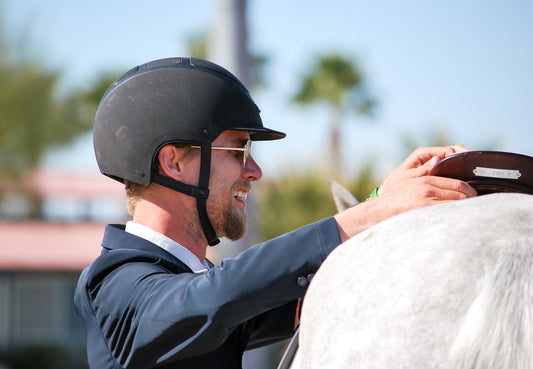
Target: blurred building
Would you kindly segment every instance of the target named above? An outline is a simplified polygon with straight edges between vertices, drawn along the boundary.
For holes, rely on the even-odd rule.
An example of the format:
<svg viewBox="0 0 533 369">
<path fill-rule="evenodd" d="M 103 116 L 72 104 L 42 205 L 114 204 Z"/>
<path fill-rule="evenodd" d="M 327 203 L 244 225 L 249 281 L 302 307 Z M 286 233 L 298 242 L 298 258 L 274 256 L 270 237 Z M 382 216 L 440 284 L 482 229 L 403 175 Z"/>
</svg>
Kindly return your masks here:
<svg viewBox="0 0 533 369">
<path fill-rule="evenodd" d="M 96 173 L 67 173 L 48 171 L 39 171 L 30 175 L 23 185 L 13 186 L 3 193 L 0 202 L 0 351 L 6 352 L 19 350 L 24 347 L 50 346 L 61 347 L 63 351 L 84 360 L 85 354 L 85 341 L 83 327 L 74 309 L 73 298 L 75 287 L 82 269 L 98 256 L 106 222 L 122 221 L 126 219 L 123 186 Z M 39 207 L 40 219 L 33 218 L 35 202 Z"/>
<path fill-rule="evenodd" d="M 76 223 L 66 224 L 35 222 L 1 222 L 0 230 L 0 345 L 6 348 L 27 344 L 52 343 L 71 345 L 77 345 L 83 342 L 83 331 L 75 315 L 72 302 L 75 285 L 81 271 L 98 253 L 98 247 L 103 231 L 103 225 L 88 223 Z"/>
<path fill-rule="evenodd" d="M 75 311 L 73 299 L 75 288 L 81 271 L 100 254 L 103 235 L 106 223 L 124 223 L 129 217 L 126 211 L 124 186 L 96 172 L 85 171 L 75 172 L 40 170 L 31 174 L 19 184 L 2 182 L 3 191 L 0 197 L 0 367 L 4 366 L 1 353 L 19 351 L 26 355 L 26 348 L 42 347 L 46 350 L 56 349 L 82 365 L 86 363 L 85 334 L 81 321 Z M 208 249 L 208 258 L 216 263 L 221 259 L 220 247 Z M 49 364 L 41 368 L 74 368 L 74 366 Z M 237 252 L 228 245 L 229 251 Z"/>
</svg>

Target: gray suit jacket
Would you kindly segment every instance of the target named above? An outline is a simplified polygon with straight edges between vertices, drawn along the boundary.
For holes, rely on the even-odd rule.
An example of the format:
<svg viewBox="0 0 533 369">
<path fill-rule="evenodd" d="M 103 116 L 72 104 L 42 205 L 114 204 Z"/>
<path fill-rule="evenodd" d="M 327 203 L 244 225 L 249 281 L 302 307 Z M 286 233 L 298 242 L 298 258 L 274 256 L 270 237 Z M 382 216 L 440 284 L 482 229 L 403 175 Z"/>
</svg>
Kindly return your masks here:
<svg viewBox="0 0 533 369">
<path fill-rule="evenodd" d="M 123 368 L 223 368 L 234 369 L 241 368 L 242 351 L 278 341 L 290 337 L 293 332 L 297 299 L 304 296 L 308 283 L 306 277 L 315 272 L 326 257 L 341 241 L 334 218 L 329 218 L 248 249 L 235 258 L 224 260 L 220 267 L 214 267 L 204 274 L 195 274 L 182 262 L 169 253 L 148 241 L 125 232 L 123 226 L 108 225 L 104 236 L 102 253 L 81 275 L 75 294 L 76 308 L 85 325 L 86 330 L 89 364 L 92 369 Z"/>
</svg>

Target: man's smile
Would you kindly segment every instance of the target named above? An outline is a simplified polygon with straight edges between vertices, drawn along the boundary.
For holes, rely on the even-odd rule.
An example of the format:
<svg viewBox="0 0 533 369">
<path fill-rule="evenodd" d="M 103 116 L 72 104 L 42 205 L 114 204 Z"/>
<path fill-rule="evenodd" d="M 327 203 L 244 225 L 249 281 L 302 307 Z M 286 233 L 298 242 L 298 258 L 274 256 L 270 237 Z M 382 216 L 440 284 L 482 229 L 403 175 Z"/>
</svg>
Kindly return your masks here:
<svg viewBox="0 0 533 369">
<path fill-rule="evenodd" d="M 244 201 L 246 200 L 248 193 L 248 191 L 241 190 L 237 190 L 235 191 L 234 191 L 233 195 L 236 199 Z"/>
</svg>

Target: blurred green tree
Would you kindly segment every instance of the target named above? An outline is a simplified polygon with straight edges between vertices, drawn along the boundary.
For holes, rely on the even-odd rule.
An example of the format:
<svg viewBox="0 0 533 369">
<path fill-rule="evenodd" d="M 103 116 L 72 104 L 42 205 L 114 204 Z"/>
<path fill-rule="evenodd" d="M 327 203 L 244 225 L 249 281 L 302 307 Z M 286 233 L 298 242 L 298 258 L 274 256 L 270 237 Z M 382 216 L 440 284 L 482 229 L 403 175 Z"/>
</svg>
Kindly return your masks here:
<svg viewBox="0 0 533 369">
<path fill-rule="evenodd" d="M 5 43 L 0 38 L 0 82 L 2 86 L 0 94 L 0 195 L 7 185 L 24 190 L 23 186 L 16 185 L 24 175 L 37 167 L 43 157 L 50 149 L 68 144 L 81 134 L 91 129 L 96 109 L 100 98 L 116 76 L 109 73 L 96 78 L 94 83 L 86 89 L 79 89 L 61 94 L 59 90 L 60 72 L 46 70 L 40 63 L 25 58 L 15 57 L 9 51 Z M 34 194 L 28 193 L 32 203 L 30 217 L 40 217 L 40 201 Z"/>
<path fill-rule="evenodd" d="M 207 59 L 208 53 L 207 44 L 208 44 L 207 40 L 208 36 L 206 31 L 202 31 L 192 34 L 187 37 L 186 44 L 188 51 L 189 56 L 194 58 Z"/>
<path fill-rule="evenodd" d="M 303 106 L 319 103 L 325 103 L 331 110 L 329 125 L 330 139 L 330 162 L 331 176 L 339 181 L 342 166 L 340 134 L 342 122 L 346 113 L 354 113 L 365 116 L 372 116 L 376 106 L 376 101 L 367 90 L 364 77 L 360 67 L 356 61 L 338 54 L 319 56 L 313 68 L 304 76 L 297 93 L 293 96 L 292 101 Z"/>
<path fill-rule="evenodd" d="M 262 240 L 267 240 L 288 232 L 305 225 L 336 214 L 336 207 L 328 183 L 328 178 L 316 172 L 301 173 L 285 172 L 279 178 L 272 180 L 263 180 L 259 188 L 259 203 L 257 209 L 257 216 Z M 377 181 L 371 169 L 371 164 L 367 164 L 356 177 L 341 184 L 349 190 L 360 201 L 366 199 L 376 185 Z"/>
<path fill-rule="evenodd" d="M 91 129 L 96 109 L 99 99 L 112 80 L 109 75 L 102 76 L 86 91 L 78 90 L 63 96 L 58 96 L 57 89 L 60 75 L 56 72 L 45 71 L 41 66 L 30 62 L 14 63 L 0 59 L 0 79 L 3 87 L 0 91 L 0 175 L 16 177 L 37 166 L 40 160 L 49 149 L 69 143 L 81 134 Z"/>
</svg>

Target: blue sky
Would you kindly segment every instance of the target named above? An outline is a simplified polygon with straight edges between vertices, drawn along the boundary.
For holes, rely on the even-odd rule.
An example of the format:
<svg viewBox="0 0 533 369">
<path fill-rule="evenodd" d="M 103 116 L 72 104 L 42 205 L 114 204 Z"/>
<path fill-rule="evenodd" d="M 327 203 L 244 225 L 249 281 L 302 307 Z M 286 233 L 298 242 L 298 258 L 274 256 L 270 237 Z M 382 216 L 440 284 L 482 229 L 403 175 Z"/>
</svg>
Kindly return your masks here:
<svg viewBox="0 0 533 369">
<path fill-rule="evenodd" d="M 278 142 L 258 143 L 254 154 L 267 176 L 285 170 L 322 164 L 325 156 L 327 111 L 321 108 L 303 109 L 290 105 L 287 100 L 295 92 L 304 72 L 310 68 L 317 54 L 340 52 L 358 59 L 367 75 L 369 86 L 379 101 L 379 108 L 373 120 L 351 118 L 346 120 L 343 141 L 346 174 L 354 173 L 367 160 L 375 159 L 377 168 L 387 171 L 406 157 L 402 137 L 408 135 L 421 145 L 429 145 L 435 132 L 446 132 L 452 143 L 460 143 L 472 149 L 493 149 L 517 152 L 533 156 L 533 2 L 526 0 L 497 1 L 493 0 L 399 1 L 361 1 L 357 0 L 303 1 L 249 0 L 248 19 L 251 51 L 269 56 L 268 89 L 254 92 L 255 100 L 260 107 L 265 125 L 287 132 L 287 139 Z M 213 0 L 174 1 L 166 0 L 152 1 L 0 0 L 1 19 L 10 35 L 23 34 L 27 46 L 50 67 L 64 71 L 64 86 L 82 86 L 99 73 L 110 70 L 123 71 L 152 59 L 186 54 L 186 37 L 208 28 L 215 16 Z M 47 158 L 46 165 L 94 166 L 91 141 L 89 135 L 67 149 L 56 151 Z"/>
</svg>

